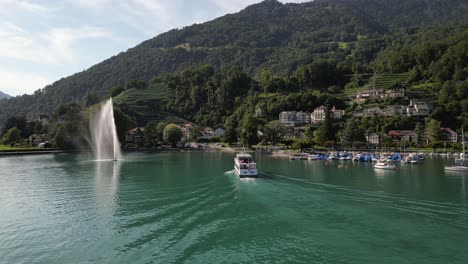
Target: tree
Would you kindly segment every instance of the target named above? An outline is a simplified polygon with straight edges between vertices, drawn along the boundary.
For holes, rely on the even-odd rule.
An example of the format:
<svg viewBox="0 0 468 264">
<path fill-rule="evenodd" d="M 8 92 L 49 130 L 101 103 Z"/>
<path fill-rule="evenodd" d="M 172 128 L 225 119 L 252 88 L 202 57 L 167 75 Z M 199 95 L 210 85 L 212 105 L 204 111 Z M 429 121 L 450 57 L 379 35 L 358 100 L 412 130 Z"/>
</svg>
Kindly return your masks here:
<svg viewBox="0 0 468 264">
<path fill-rule="evenodd" d="M 18 141 L 21 137 L 21 132 L 18 128 L 14 127 L 10 129 L 4 134 L 2 142 L 5 144 L 9 144 L 18 142 Z"/>
<path fill-rule="evenodd" d="M 264 128 L 264 135 L 266 140 L 270 142 L 275 146 L 280 138 L 281 138 L 281 135 L 283 128 L 280 123 L 279 120 L 273 120 L 266 124 Z"/>
<path fill-rule="evenodd" d="M 423 136 L 423 132 L 424 133 L 422 124 L 418 122 L 416 125 L 414 130 L 417 135 L 416 144 L 418 147 L 421 144 Z"/>
<path fill-rule="evenodd" d="M 118 137 L 120 142 L 124 142 L 125 138 L 125 133 L 136 126 L 136 122 L 128 115 L 122 111 L 118 108 L 114 106 L 114 119 L 116 127 Z"/>
<path fill-rule="evenodd" d="M 305 134 L 306 137 L 308 141 L 312 143 L 314 140 L 314 135 L 315 129 L 311 127 L 307 127 L 304 134 Z"/>
<path fill-rule="evenodd" d="M 365 140 L 365 136 L 364 129 L 359 127 L 358 127 L 357 123 L 355 119 L 352 118 L 347 120 L 345 128 L 342 131 L 342 143 L 346 146 L 356 147 L 356 144 L 360 145 L 364 144 Z"/>
<path fill-rule="evenodd" d="M 174 124 L 168 124 L 164 129 L 163 134 L 163 138 L 165 142 L 171 143 L 172 147 L 176 147 L 177 141 L 178 143 L 181 139 L 183 135 L 182 131 L 180 127 Z"/>
<path fill-rule="evenodd" d="M 243 119 L 241 131 L 241 139 L 242 143 L 246 145 L 250 148 L 254 144 L 258 143 L 258 138 L 257 134 L 258 130 L 258 120 L 254 117 L 249 114 L 246 114 Z"/>
<path fill-rule="evenodd" d="M 99 103 L 100 100 L 98 96 L 94 93 L 89 93 L 88 91 L 88 93 L 84 99 L 84 101 L 83 103 L 85 107 L 88 107 Z"/>
<path fill-rule="evenodd" d="M 26 127 L 27 123 L 26 118 L 21 116 L 20 117 L 12 116 L 14 117 L 10 117 L 4 124 L 2 128 L 1 134 L 5 135 L 7 131 L 15 127 L 21 131 L 22 137 L 26 138 L 28 135 L 25 134 L 27 131 Z"/>
<path fill-rule="evenodd" d="M 115 97 L 119 95 L 125 90 L 124 87 L 120 86 L 115 86 L 111 88 L 109 92 L 110 97 Z"/>
<path fill-rule="evenodd" d="M 155 147 L 157 144 L 157 123 L 153 121 L 149 121 L 145 127 L 144 131 L 145 145 L 149 147 Z"/>
<path fill-rule="evenodd" d="M 224 142 L 232 144 L 231 143 L 237 142 L 238 138 L 236 129 L 237 127 L 237 123 L 233 116 L 231 116 L 227 118 L 225 122 L 225 127 Z"/>
<path fill-rule="evenodd" d="M 161 121 L 160 123 L 159 121 L 156 127 L 156 138 L 161 142 L 163 142 L 164 141 L 163 134 L 165 127 L 170 123 Z"/>
<path fill-rule="evenodd" d="M 434 119 L 430 119 L 430 120 L 427 124 L 427 128 L 428 138 L 431 143 L 435 143 L 440 140 L 442 135 L 441 132 L 441 122 Z"/>
<path fill-rule="evenodd" d="M 325 117 L 324 121 L 320 127 L 316 130 L 314 134 L 315 138 L 315 141 L 319 144 L 323 146 L 324 145 L 329 141 L 330 141 L 334 140 L 334 136 L 332 122 L 331 123 L 330 113 L 328 109 L 325 112 Z"/>
</svg>

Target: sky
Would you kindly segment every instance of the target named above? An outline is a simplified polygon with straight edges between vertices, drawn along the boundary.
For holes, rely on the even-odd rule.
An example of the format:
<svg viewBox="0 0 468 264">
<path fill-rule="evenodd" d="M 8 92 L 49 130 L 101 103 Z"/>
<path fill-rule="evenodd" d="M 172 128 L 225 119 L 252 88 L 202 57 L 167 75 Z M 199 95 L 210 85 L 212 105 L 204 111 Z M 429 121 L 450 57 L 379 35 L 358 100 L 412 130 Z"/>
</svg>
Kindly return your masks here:
<svg viewBox="0 0 468 264">
<path fill-rule="evenodd" d="M 0 91 L 13 96 L 33 93 L 35 91 L 62 78 L 84 70 L 110 57 L 126 50 L 144 41 L 174 28 L 178 28 L 208 21 L 225 14 L 237 12 L 249 5 L 259 2 L 261 0 L 34 0 L 0 0 Z M 306 2 L 311 0 L 286 0 L 280 2 Z"/>
</svg>

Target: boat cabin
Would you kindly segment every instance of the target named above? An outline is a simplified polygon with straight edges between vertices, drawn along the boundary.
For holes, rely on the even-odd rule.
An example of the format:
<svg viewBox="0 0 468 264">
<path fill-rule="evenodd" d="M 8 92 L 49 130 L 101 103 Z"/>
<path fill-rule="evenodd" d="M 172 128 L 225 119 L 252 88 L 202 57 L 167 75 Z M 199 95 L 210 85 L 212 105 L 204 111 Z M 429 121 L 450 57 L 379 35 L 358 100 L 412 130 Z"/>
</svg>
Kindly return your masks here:
<svg viewBox="0 0 468 264">
<path fill-rule="evenodd" d="M 248 164 L 250 163 L 254 163 L 252 156 L 248 154 L 237 154 L 236 157 L 239 162 L 240 163 L 244 163 Z"/>
</svg>

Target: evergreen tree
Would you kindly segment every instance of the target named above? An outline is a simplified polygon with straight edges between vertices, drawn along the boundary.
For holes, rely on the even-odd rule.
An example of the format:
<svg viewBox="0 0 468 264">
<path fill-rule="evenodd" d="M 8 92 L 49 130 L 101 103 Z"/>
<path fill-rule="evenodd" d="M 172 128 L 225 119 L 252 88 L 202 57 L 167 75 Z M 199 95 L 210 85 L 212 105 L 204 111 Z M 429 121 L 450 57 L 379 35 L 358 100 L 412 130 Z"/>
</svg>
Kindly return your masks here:
<svg viewBox="0 0 468 264">
<path fill-rule="evenodd" d="M 441 140 L 441 135 L 442 137 L 441 130 L 441 122 L 434 119 L 430 119 L 430 120 L 427 124 L 427 128 L 428 138 L 431 143 L 435 143 Z"/>
<path fill-rule="evenodd" d="M 232 144 L 231 143 L 237 142 L 238 138 L 237 132 L 236 130 L 237 126 L 237 122 L 235 120 L 233 116 L 231 116 L 227 118 L 224 126 L 225 126 L 224 142 Z"/>
<path fill-rule="evenodd" d="M 253 145 L 258 143 L 258 138 L 257 134 L 258 130 L 258 120 L 254 117 L 249 114 L 246 114 L 243 119 L 241 131 L 241 139 L 242 143 L 246 145 L 250 148 Z"/>
<path fill-rule="evenodd" d="M 328 142 L 334 140 L 334 135 L 332 123 L 329 110 L 328 108 L 325 112 L 325 117 L 324 121 L 319 128 L 315 131 L 314 136 L 315 134 L 315 141 L 319 144 L 323 146 L 324 145 Z"/>
</svg>

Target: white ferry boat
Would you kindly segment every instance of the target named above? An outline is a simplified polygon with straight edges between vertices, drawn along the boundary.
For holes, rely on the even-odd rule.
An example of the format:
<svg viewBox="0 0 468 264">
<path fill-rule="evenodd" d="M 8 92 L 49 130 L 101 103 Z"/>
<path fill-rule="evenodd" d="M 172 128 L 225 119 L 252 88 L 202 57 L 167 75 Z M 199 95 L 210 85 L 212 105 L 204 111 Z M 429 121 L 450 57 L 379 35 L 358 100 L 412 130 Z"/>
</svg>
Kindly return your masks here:
<svg viewBox="0 0 468 264">
<path fill-rule="evenodd" d="M 243 154 L 236 154 L 236 156 L 234 159 L 234 168 L 237 175 L 242 178 L 247 177 L 256 177 L 258 176 L 258 172 L 256 167 L 256 163 L 254 162 L 252 157 L 250 154 L 246 154 L 242 153 Z"/>
</svg>

